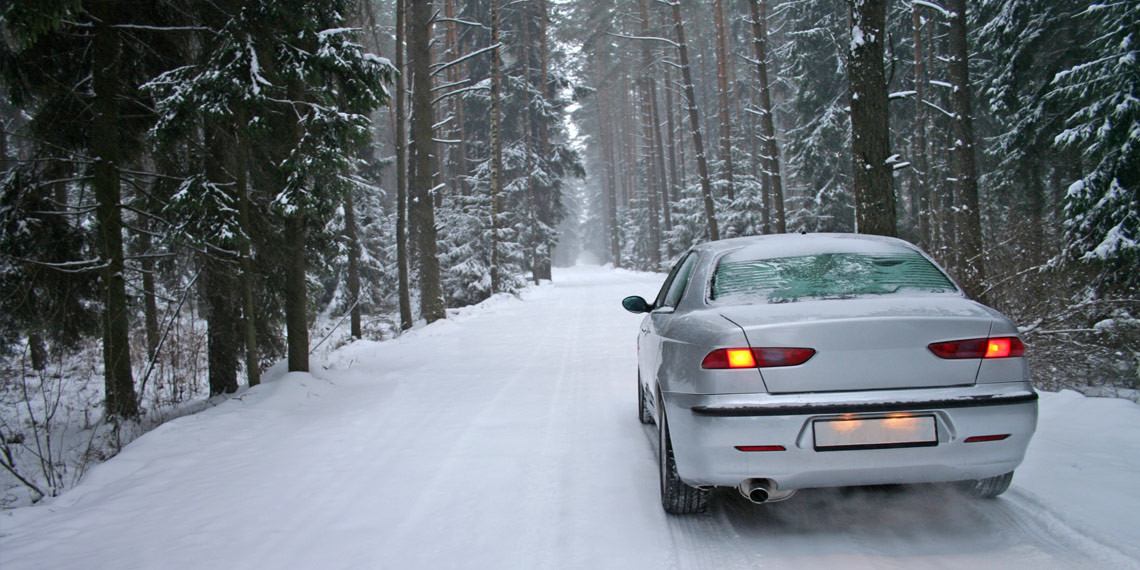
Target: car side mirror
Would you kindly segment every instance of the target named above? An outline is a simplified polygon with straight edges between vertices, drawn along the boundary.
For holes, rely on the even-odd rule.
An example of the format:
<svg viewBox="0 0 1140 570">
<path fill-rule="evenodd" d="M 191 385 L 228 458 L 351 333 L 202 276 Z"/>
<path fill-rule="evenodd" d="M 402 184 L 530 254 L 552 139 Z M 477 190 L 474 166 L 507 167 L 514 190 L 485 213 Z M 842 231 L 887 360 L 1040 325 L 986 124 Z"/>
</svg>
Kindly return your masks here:
<svg viewBox="0 0 1140 570">
<path fill-rule="evenodd" d="M 646 300 L 639 296 L 630 296 L 623 299 L 622 306 L 628 311 L 632 313 L 645 313 L 649 312 L 653 309 Z"/>
</svg>

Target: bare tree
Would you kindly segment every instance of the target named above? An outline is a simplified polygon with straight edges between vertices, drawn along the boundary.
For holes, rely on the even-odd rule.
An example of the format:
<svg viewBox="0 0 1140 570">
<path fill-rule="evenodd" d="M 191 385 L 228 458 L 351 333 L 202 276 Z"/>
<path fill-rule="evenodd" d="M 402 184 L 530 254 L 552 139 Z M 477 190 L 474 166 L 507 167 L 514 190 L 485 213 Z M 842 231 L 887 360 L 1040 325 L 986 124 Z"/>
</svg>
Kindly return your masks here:
<svg viewBox="0 0 1140 570">
<path fill-rule="evenodd" d="M 642 40 L 639 45 L 642 59 L 641 76 L 638 82 L 640 86 L 643 133 L 641 146 L 645 166 L 648 227 L 649 231 L 649 256 L 651 264 L 655 268 L 661 264 L 661 247 L 660 214 L 658 202 L 662 186 L 658 178 L 658 171 L 656 167 L 655 126 L 653 107 L 653 99 L 654 95 L 652 71 L 652 58 L 648 40 Z M 646 0 L 639 0 L 640 23 L 640 31 L 643 38 L 648 36 L 650 27 Z"/>
<path fill-rule="evenodd" d="M 752 23 L 754 45 L 759 85 L 760 121 L 760 138 L 764 144 L 761 156 L 762 178 L 767 182 L 766 186 L 771 190 L 771 200 L 774 207 L 776 233 L 786 233 L 785 209 L 778 143 L 775 132 L 769 75 L 766 2 L 762 4 L 756 0 L 749 0 Z"/>
<path fill-rule="evenodd" d="M 610 253 L 614 267 L 621 267 L 620 233 L 617 221 L 617 208 L 618 178 L 615 162 L 616 161 L 613 137 L 613 122 L 608 91 L 600 90 L 606 76 L 604 63 L 606 54 L 602 40 L 604 34 L 598 34 L 595 38 L 595 52 L 594 81 L 598 90 L 598 122 L 602 160 L 604 167 L 604 195 L 605 223 L 610 245 Z"/>
<path fill-rule="evenodd" d="M 730 201 L 734 199 L 734 180 L 733 169 L 731 129 L 731 108 L 728 73 L 728 32 L 725 20 L 724 0 L 714 0 L 716 36 L 717 81 L 718 93 L 720 131 L 721 137 L 720 143 L 723 166 L 722 177 L 725 183 L 726 195 Z"/>
<path fill-rule="evenodd" d="M 679 1 L 668 2 L 672 10 L 675 36 L 682 75 L 682 79 L 690 123 L 690 131 L 692 135 L 703 199 L 710 240 L 720 240 L 715 213 L 715 207 L 713 199 L 711 185 L 700 126 L 700 120 L 689 61 L 688 50 L 685 39 L 684 28 Z"/>
</svg>

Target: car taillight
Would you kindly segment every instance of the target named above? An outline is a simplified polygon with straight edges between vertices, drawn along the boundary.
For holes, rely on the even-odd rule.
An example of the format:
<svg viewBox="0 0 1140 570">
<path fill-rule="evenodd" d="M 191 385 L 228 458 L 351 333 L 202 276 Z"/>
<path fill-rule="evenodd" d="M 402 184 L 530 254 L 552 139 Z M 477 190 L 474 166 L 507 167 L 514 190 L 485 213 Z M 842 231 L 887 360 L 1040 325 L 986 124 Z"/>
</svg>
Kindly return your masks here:
<svg viewBox="0 0 1140 570">
<path fill-rule="evenodd" d="M 929 350 L 940 358 L 949 359 L 994 358 L 1016 357 L 1025 356 L 1025 347 L 1018 337 L 997 337 L 993 338 L 973 339 L 935 343 L 928 345 Z"/>
<path fill-rule="evenodd" d="M 810 348 L 780 348 L 764 347 L 762 348 L 742 348 L 718 349 L 709 353 L 702 361 L 702 368 L 709 369 L 725 369 L 779 367 L 800 365 L 808 360 L 815 354 L 815 350 Z"/>
<path fill-rule="evenodd" d="M 756 362 L 750 349 L 719 349 L 711 352 L 702 360 L 702 368 L 711 369 L 752 368 L 756 366 Z"/>
</svg>

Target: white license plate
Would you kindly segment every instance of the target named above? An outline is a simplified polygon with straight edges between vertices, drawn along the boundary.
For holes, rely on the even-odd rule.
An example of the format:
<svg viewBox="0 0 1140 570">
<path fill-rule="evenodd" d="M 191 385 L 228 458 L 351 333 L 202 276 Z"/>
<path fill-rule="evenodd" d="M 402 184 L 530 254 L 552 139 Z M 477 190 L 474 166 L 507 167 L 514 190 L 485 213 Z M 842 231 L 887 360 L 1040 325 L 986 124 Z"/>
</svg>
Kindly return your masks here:
<svg viewBox="0 0 1140 570">
<path fill-rule="evenodd" d="M 819 451 L 933 446 L 937 445 L 937 430 L 934 416 L 906 416 L 902 417 L 815 420 L 813 424 L 815 447 Z"/>
</svg>

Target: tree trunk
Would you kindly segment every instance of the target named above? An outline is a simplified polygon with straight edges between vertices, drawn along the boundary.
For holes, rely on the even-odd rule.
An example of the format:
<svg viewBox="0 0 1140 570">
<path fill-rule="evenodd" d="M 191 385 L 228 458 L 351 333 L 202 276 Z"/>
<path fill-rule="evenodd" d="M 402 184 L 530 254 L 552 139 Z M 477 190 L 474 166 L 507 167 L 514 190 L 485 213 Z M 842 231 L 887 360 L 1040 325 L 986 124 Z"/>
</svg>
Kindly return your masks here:
<svg viewBox="0 0 1140 570">
<path fill-rule="evenodd" d="M 13 122 L 4 121 L 5 117 L 0 113 L 0 178 L 7 178 L 6 175 L 10 168 L 8 132 Z M 6 98 L 8 94 L 4 93 L 3 96 Z"/>
<path fill-rule="evenodd" d="M 620 148 L 624 150 L 623 165 L 620 171 L 626 176 L 626 191 L 623 204 L 627 207 L 631 207 L 633 201 L 638 194 L 638 183 L 640 178 L 637 168 L 636 151 L 638 147 L 637 134 L 634 123 L 637 113 L 633 99 L 634 97 L 634 89 L 624 89 L 620 91 L 622 95 L 622 109 L 621 116 L 623 120 L 622 129 L 618 132 L 624 139 L 623 143 Z M 626 85 L 637 85 L 631 77 L 627 76 Z"/>
<path fill-rule="evenodd" d="M 699 115 L 689 62 L 687 45 L 686 45 L 679 1 L 675 1 L 671 3 L 674 20 L 674 28 L 681 68 L 692 136 L 704 202 L 704 206 L 709 234 L 709 239 L 714 241 L 720 239 L 715 214 L 715 208 L 701 132 Z"/>
<path fill-rule="evenodd" d="M 621 267 L 620 242 L 620 235 L 617 219 L 617 174 L 615 164 L 615 153 L 612 129 L 613 122 L 608 91 L 603 91 L 602 87 L 605 79 L 603 35 L 599 34 L 595 40 L 595 86 L 597 90 L 602 159 L 605 181 L 604 196 L 606 228 L 609 240 L 611 260 L 615 267 Z"/>
<path fill-rule="evenodd" d="M 856 208 L 856 228 L 859 233 L 896 236 L 896 220 L 892 165 L 887 163 L 890 156 L 888 101 L 887 84 L 883 66 L 886 12 L 886 0 L 854 0 L 853 5 L 849 58 L 847 71 L 851 90 L 851 114 L 855 204 Z"/>
<path fill-rule="evenodd" d="M 306 270 L 307 270 L 305 254 L 307 237 L 306 216 L 299 212 L 285 219 L 285 235 L 287 254 L 285 273 L 285 303 L 288 355 L 288 368 L 290 372 L 298 371 L 309 372 L 309 350 Z"/>
<path fill-rule="evenodd" d="M 251 242 L 254 232 L 251 219 L 251 204 L 249 192 L 249 180 L 248 149 L 241 133 L 246 121 L 245 109 L 239 109 L 238 114 L 238 136 L 236 146 L 236 169 L 239 222 L 244 234 L 239 247 L 241 276 L 240 281 L 245 347 L 245 358 L 247 381 L 250 388 L 260 384 L 260 359 L 258 345 L 256 308 L 254 292 L 256 276 L 253 269 L 252 249 Z"/>
<path fill-rule="evenodd" d="M 500 200 L 503 170 L 501 138 L 501 55 L 498 48 L 492 53 L 491 100 L 490 134 L 491 142 L 491 176 L 490 185 L 491 217 L 491 293 L 495 294 L 501 290 L 498 253 Z M 500 24 L 498 0 L 491 0 L 491 42 L 493 46 L 499 43 L 499 30 Z"/>
<path fill-rule="evenodd" d="M 661 212 L 664 232 L 672 231 L 672 224 L 670 190 L 672 183 L 669 179 L 665 165 L 665 156 L 663 136 L 661 132 L 661 124 L 656 85 L 655 81 L 650 82 L 650 99 L 652 107 L 652 120 L 654 140 L 654 154 L 656 161 L 657 176 L 659 181 Z M 668 257 L 673 258 L 673 247 L 668 245 Z"/>
<path fill-rule="evenodd" d="M 653 270 L 658 270 L 661 264 L 661 238 L 658 201 L 662 188 L 657 176 L 655 138 L 655 126 L 653 114 L 653 79 L 651 74 L 652 58 L 648 42 L 643 40 L 640 44 L 642 63 L 640 82 L 643 128 L 642 145 L 641 146 L 645 164 L 648 227 L 649 235 L 650 260 Z M 650 28 L 646 0 L 639 0 L 641 23 L 640 29 L 642 36 L 648 36 Z"/>
<path fill-rule="evenodd" d="M 405 15 L 405 0 L 396 0 L 396 33 L 395 64 L 401 75 L 396 78 L 395 108 L 395 122 L 394 126 L 396 158 L 397 190 L 397 207 L 396 234 L 398 277 L 398 290 L 401 330 L 410 329 L 413 325 L 410 296 L 407 225 L 408 215 L 408 164 L 406 134 L 407 119 L 405 106 L 406 90 L 405 76 L 407 71 L 404 59 L 404 44 L 406 36 Z"/>
<path fill-rule="evenodd" d="M 48 356 L 45 339 L 42 334 L 36 332 L 28 334 L 28 350 L 33 370 L 42 371 L 46 369 L 47 365 Z"/>
<path fill-rule="evenodd" d="M 412 139 L 416 148 L 415 159 L 416 173 L 412 188 L 411 220 L 417 227 L 417 251 L 420 262 L 420 300 L 421 316 L 429 323 L 445 318 L 445 307 L 442 293 L 439 262 L 437 254 L 433 182 L 436 170 L 434 157 L 432 95 L 432 82 L 430 74 L 433 4 L 431 0 L 411 1 L 410 19 L 408 32 L 410 64 L 413 84 L 412 117 Z"/>
<path fill-rule="evenodd" d="M 763 144 L 761 159 L 764 177 L 768 180 L 771 193 L 771 202 L 774 207 L 775 229 L 777 233 L 787 233 L 779 149 L 775 130 L 768 67 L 766 4 L 762 5 L 756 0 L 750 0 L 750 6 L 759 84 L 759 94 L 761 115 L 759 119 L 760 134 Z"/>
<path fill-rule="evenodd" d="M 540 90 L 544 102 L 548 100 L 550 95 L 548 87 L 549 64 L 548 57 L 548 9 L 546 0 L 540 0 L 539 4 L 540 40 Z M 552 251 L 556 236 L 544 234 L 544 240 L 539 252 L 537 279 L 552 280 Z M 554 227 L 554 196 L 548 194 L 540 199 L 538 205 L 539 219 L 547 229 Z M 549 128 L 548 119 L 544 118 L 538 123 L 539 155 L 549 160 Z"/>
<path fill-rule="evenodd" d="M 669 66 L 664 67 L 664 90 L 666 126 L 667 135 L 666 140 L 670 175 L 669 196 L 668 203 L 671 205 L 679 200 L 680 191 L 683 186 L 683 182 L 680 178 L 676 148 L 677 144 L 675 132 L 673 92 L 673 88 Z"/>
<path fill-rule="evenodd" d="M 947 7 L 951 12 L 949 36 L 949 72 L 954 87 L 951 93 L 951 107 L 955 116 L 954 127 L 954 158 L 957 193 L 956 223 L 962 262 L 962 285 L 969 296 L 984 302 L 985 272 L 978 184 L 974 145 L 971 92 L 969 73 L 966 9 L 966 0 L 948 0 Z"/>
<path fill-rule="evenodd" d="M 523 59 L 522 77 L 524 86 L 523 127 L 523 148 L 525 155 L 525 182 L 528 217 L 530 228 L 529 246 L 530 250 L 530 266 L 533 281 L 536 285 L 540 283 L 539 266 L 539 243 L 541 239 L 540 223 L 537 208 L 539 198 L 533 174 L 534 142 L 534 119 L 532 109 L 531 56 L 533 48 L 530 39 L 530 9 L 532 4 L 529 0 L 522 6 L 520 31 Z"/>
<path fill-rule="evenodd" d="M 208 381 L 210 396 L 237 392 L 237 349 L 240 344 L 237 332 L 237 306 L 234 294 L 237 287 L 231 269 L 226 261 L 207 254 L 202 254 L 198 257 L 204 269 L 198 282 L 199 292 L 204 302 L 207 325 Z"/>
<path fill-rule="evenodd" d="M 650 101 L 650 90 L 649 85 L 651 80 L 647 77 L 643 77 L 641 81 L 642 115 L 642 153 L 646 183 L 645 184 L 649 245 L 649 260 L 652 265 L 652 270 L 657 271 L 661 263 L 661 240 L 658 199 L 660 191 L 655 159 L 652 117 L 652 105 Z"/>
<path fill-rule="evenodd" d="M 207 246 L 208 252 L 199 255 L 199 263 L 202 268 L 201 277 L 198 281 L 199 294 L 203 302 L 207 326 L 208 380 L 210 396 L 235 392 L 237 388 L 237 350 L 241 343 L 235 316 L 238 312 L 236 293 L 238 289 L 228 255 L 220 252 L 230 249 L 233 244 L 227 239 L 211 236 L 207 238 L 217 240 Z M 226 173 L 226 166 L 233 151 L 227 135 L 222 133 L 222 126 L 217 121 L 207 120 L 205 124 L 205 143 L 204 170 L 208 183 L 214 186 L 216 192 L 222 192 L 231 182 Z"/>
<path fill-rule="evenodd" d="M 349 296 L 348 301 L 350 308 L 350 333 L 353 339 L 362 339 L 361 322 L 360 293 L 361 286 L 359 266 L 361 254 L 361 249 L 355 216 L 353 191 L 350 189 L 345 192 L 343 205 L 345 212 L 345 237 L 348 243 L 348 269 L 347 284 Z"/>
<path fill-rule="evenodd" d="M 916 96 L 916 132 L 915 167 L 913 168 L 915 188 L 913 198 L 917 205 L 917 216 L 921 246 L 929 249 L 934 242 L 930 219 L 931 215 L 929 178 L 928 147 L 926 135 L 926 98 L 927 72 L 924 60 L 923 47 L 922 22 L 919 5 L 914 4 L 912 17 L 915 69 L 914 69 Z"/>
<path fill-rule="evenodd" d="M 154 358 L 158 348 L 159 340 L 159 329 L 155 287 L 155 265 L 151 250 L 152 242 L 150 232 L 151 223 L 147 218 L 141 217 L 139 222 L 142 226 L 142 231 L 138 234 L 141 257 L 140 263 L 141 267 L 145 331 L 147 343 L 147 354 L 149 358 Z"/>
<path fill-rule="evenodd" d="M 451 101 L 453 117 L 452 129 L 449 138 L 458 142 L 454 144 L 454 160 L 452 161 L 453 175 L 459 193 L 464 196 L 468 195 L 467 179 L 468 171 L 464 117 L 464 102 L 462 96 L 452 96 Z M 458 37 L 457 24 L 455 20 L 455 0 L 446 0 L 444 13 L 447 20 L 446 27 L 447 49 L 452 61 L 459 59 L 462 55 L 462 49 Z M 460 82 L 464 65 L 455 65 L 448 69 L 448 83 L 455 84 Z"/>
<path fill-rule="evenodd" d="M 105 264 L 102 271 L 104 296 L 104 347 L 105 408 L 107 415 L 134 419 L 138 414 L 137 396 L 133 384 L 129 340 L 129 316 L 125 286 L 123 241 L 121 216 L 118 87 L 121 55 L 119 38 L 114 26 L 120 9 L 115 0 L 95 0 L 88 6 L 95 21 L 92 78 L 94 93 L 92 136 L 92 150 L 95 161 L 93 183 L 96 205 L 99 250 Z"/>
<path fill-rule="evenodd" d="M 728 75 L 728 58 L 727 39 L 728 33 L 725 17 L 724 0 L 714 0 L 716 36 L 717 76 L 720 130 L 721 138 L 720 144 L 723 164 L 723 172 L 722 177 L 725 183 L 725 193 L 730 202 L 734 199 L 734 179 L 732 153 L 731 122 L 731 108 Z"/>
</svg>

